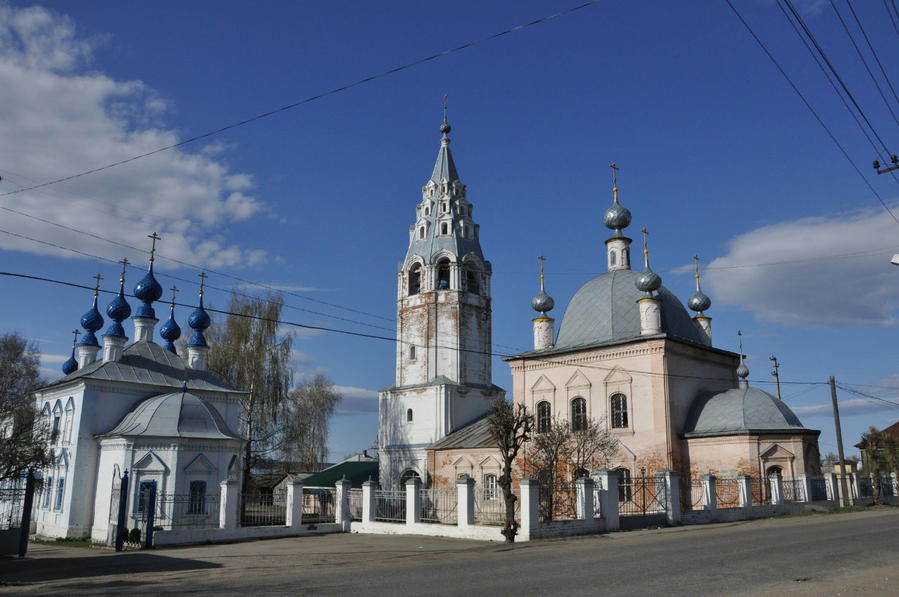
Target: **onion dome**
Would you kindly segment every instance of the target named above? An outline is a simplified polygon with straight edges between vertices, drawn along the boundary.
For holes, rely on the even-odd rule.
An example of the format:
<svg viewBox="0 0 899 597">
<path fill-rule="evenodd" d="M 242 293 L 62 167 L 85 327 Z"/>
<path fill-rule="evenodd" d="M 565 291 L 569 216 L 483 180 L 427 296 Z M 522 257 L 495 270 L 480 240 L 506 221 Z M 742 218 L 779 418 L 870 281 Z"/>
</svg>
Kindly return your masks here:
<svg viewBox="0 0 899 597">
<path fill-rule="evenodd" d="M 542 255 L 537 258 L 540 260 L 540 292 L 531 300 L 531 307 L 543 317 L 547 317 L 546 312 L 552 310 L 554 307 L 554 301 L 551 296 L 546 293 L 544 287 L 544 274 L 543 267 L 545 259 Z"/>
<path fill-rule="evenodd" d="M 160 330 L 160 337 L 165 340 L 164 348 L 176 354 L 177 353 L 174 341 L 180 338 L 181 334 L 181 329 L 175 320 L 174 315 L 174 301 L 171 307 L 170 317 L 163 325 Z"/>
<path fill-rule="evenodd" d="M 124 295 L 124 276 L 128 262 L 126 258 L 123 262 L 123 267 L 120 279 L 120 292 L 107 306 L 106 313 L 113 321 L 103 336 L 126 337 L 121 322 L 131 316 L 131 308 Z"/>
<path fill-rule="evenodd" d="M 652 294 L 662 286 L 662 281 L 660 276 L 651 270 L 648 256 L 647 231 L 644 227 L 642 231 L 644 238 L 644 256 L 645 268 L 635 281 L 635 285 L 637 289 L 648 294 Z"/>
<path fill-rule="evenodd" d="M 699 261 L 698 255 L 694 255 L 695 267 L 696 291 L 694 295 L 688 300 L 688 307 L 692 310 L 697 312 L 701 315 L 703 311 L 707 310 L 711 305 L 711 299 L 700 290 Z"/>
<path fill-rule="evenodd" d="M 617 167 L 614 163 L 610 166 L 613 170 L 613 205 L 606 210 L 603 217 L 603 222 L 606 227 L 615 231 L 617 236 L 621 234 L 621 230 L 631 224 L 631 212 L 626 208 L 620 205 L 618 201 L 617 176 Z"/>
<path fill-rule="evenodd" d="M 97 308 L 99 283 L 102 278 L 99 274 L 96 276 L 97 282 L 94 293 L 93 301 L 91 309 L 82 316 L 80 322 L 83 329 L 86 330 L 84 335 L 78 345 L 83 346 L 94 346 L 99 347 L 95 332 L 101 329 L 105 321 Z"/>
<path fill-rule="evenodd" d="M 188 346 L 199 346 L 203 347 L 207 346 L 206 340 L 203 333 L 211 324 L 211 320 L 204 308 L 203 297 L 204 287 L 206 275 L 203 271 L 200 275 L 201 283 L 199 294 L 199 302 L 198 306 L 191 314 L 188 319 L 188 324 L 194 331 L 189 342 Z"/>
<path fill-rule="evenodd" d="M 134 296 L 144 303 L 139 306 L 135 317 L 155 318 L 155 312 L 151 304 L 162 296 L 163 289 L 155 278 L 153 271 L 153 264 L 151 260 L 147 274 L 134 286 Z"/>
<path fill-rule="evenodd" d="M 77 330 L 74 330 L 75 339 L 73 339 L 73 343 L 72 348 L 71 355 L 68 360 L 63 363 L 62 368 L 64 375 L 68 375 L 72 373 L 78 369 L 78 362 L 75 357 L 75 350 L 77 342 L 77 336 L 81 333 Z"/>
</svg>

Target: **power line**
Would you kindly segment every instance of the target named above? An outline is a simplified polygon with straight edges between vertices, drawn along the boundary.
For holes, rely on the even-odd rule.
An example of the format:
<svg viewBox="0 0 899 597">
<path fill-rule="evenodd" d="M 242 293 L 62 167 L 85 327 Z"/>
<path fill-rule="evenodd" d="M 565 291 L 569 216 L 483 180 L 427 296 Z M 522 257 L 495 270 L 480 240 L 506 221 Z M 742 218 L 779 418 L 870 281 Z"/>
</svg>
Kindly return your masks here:
<svg viewBox="0 0 899 597">
<path fill-rule="evenodd" d="M 355 81 L 283 106 L 188 138 L 182 141 L 158 148 L 151 151 L 78 173 L 0 194 L 3 197 L 57 184 L 109 169 L 160 153 L 196 142 L 296 108 L 301 106 L 351 89 L 359 86 L 443 57 L 502 37 L 570 14 L 597 4 L 601 0 L 590 0 L 583 3 L 523 24 L 517 25 L 494 34 L 456 46 Z"/>
<path fill-rule="evenodd" d="M 837 384 L 838 387 L 843 390 L 858 396 L 899 408 L 899 403 L 880 397 L 872 395 L 850 387 L 842 384 Z"/>
<path fill-rule="evenodd" d="M 899 103 L 899 98 L 873 46 L 863 26 L 852 5 L 851 0 L 846 0 L 847 5 L 849 8 L 852 15 L 868 46 L 871 53 L 881 72 L 883 77 L 890 89 L 896 102 Z"/>
<path fill-rule="evenodd" d="M 212 308 L 206 308 L 207 311 L 224 315 L 249 318 L 283 325 L 356 337 L 413 345 L 416 344 L 398 339 L 394 336 L 385 336 L 335 328 L 305 324 L 281 319 L 275 319 Z M 634 369 L 625 369 L 629 373 L 665 378 L 723 382 L 732 382 L 735 376 L 719 377 L 701 376 L 638 370 Z M 93 291 L 96 287 L 40 276 L 0 271 L 1 276 L 37 281 Z M 516 354 L 507 354 L 494 351 L 486 351 L 447 345 L 434 345 L 435 348 L 450 350 L 492 357 L 509 358 L 519 356 Z M 553 365 L 566 365 L 571 364 L 566 360 L 558 360 L 532 355 L 523 358 Z M 621 368 L 609 366 L 593 365 L 586 363 L 578 363 L 577 367 L 604 371 L 612 371 Z M 827 385 L 827 382 L 811 381 L 782 381 L 786 385 Z M 175 302 L 176 306 L 192 309 L 195 305 Z M 115 291 L 100 289 L 98 291 L 105 294 L 119 294 Z M 767 380 L 749 380 L 755 383 L 772 383 Z M 125 295 L 135 298 L 133 295 Z"/>
<path fill-rule="evenodd" d="M 880 195 L 864 175 L 846 151 L 808 101 L 784 70 L 765 45 L 752 29 L 730 0 L 725 0 L 728 5 L 756 42 L 799 97 L 843 155 L 891 217 L 899 226 L 899 220 Z"/>
</svg>

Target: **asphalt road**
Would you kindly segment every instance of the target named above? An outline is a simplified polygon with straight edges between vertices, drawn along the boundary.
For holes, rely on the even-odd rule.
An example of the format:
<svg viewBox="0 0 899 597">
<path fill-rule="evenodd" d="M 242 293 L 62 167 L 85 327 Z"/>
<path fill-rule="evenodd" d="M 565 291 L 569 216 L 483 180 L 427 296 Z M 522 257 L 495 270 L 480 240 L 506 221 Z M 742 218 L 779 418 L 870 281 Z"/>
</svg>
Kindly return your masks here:
<svg viewBox="0 0 899 597">
<path fill-rule="evenodd" d="M 235 593 L 321 595 L 595 595 L 599 593 L 617 595 L 899 595 L 899 508 L 882 508 L 863 512 L 773 519 L 736 523 L 637 531 L 508 545 L 421 537 L 357 535 L 346 534 L 222 545 L 164 549 L 121 554 L 95 549 L 33 545 L 26 560 L 0 559 L 0 591 L 21 594 L 210 594 Z"/>
</svg>

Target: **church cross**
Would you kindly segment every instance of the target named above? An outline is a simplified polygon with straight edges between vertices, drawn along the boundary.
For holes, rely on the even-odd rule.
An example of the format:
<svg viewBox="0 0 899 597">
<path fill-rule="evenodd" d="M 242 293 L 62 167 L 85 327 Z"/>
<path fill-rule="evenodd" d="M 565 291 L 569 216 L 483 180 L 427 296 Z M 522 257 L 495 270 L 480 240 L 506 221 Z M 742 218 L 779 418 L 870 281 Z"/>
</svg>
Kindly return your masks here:
<svg viewBox="0 0 899 597">
<path fill-rule="evenodd" d="M 545 290 L 544 289 L 544 266 L 545 258 L 543 255 L 537 257 L 540 262 L 540 275 L 541 291 Z"/>
<path fill-rule="evenodd" d="M 78 337 L 81 333 L 78 329 L 74 329 L 76 330 L 73 330 L 74 337 L 73 342 L 73 348 L 77 343 L 77 341 Z"/>
<path fill-rule="evenodd" d="M 649 268 L 648 253 L 648 244 L 647 240 L 648 232 L 644 226 L 641 230 L 643 234 L 644 254 L 645 263 L 645 267 Z"/>
<path fill-rule="evenodd" d="M 202 272 L 197 276 L 201 278 L 200 290 L 199 291 L 199 296 L 203 296 L 205 281 L 205 279 L 209 276 L 204 272 Z"/>
<path fill-rule="evenodd" d="M 177 293 L 179 289 L 174 285 L 173 285 L 170 290 L 172 291 L 172 295 L 171 306 L 173 309 L 175 305 L 175 301 L 176 293 Z"/>
<path fill-rule="evenodd" d="M 445 93 L 444 98 L 444 104 L 443 108 L 444 114 L 444 121 L 446 124 L 447 120 L 447 101 L 448 95 L 449 94 Z"/>
<path fill-rule="evenodd" d="M 125 275 L 127 267 L 130 263 L 127 257 L 122 259 L 119 263 L 121 263 L 123 267 L 122 268 L 122 272 L 120 278 L 120 284 L 124 284 L 125 279 Z"/>
<path fill-rule="evenodd" d="M 618 199 L 617 195 L 618 191 L 617 186 L 617 172 L 619 169 L 614 162 L 609 165 L 613 172 L 613 188 L 614 200 L 617 204 Z"/>
<path fill-rule="evenodd" d="M 694 254 L 693 258 L 695 263 L 695 275 L 697 292 L 700 288 L 699 283 L 700 278 L 699 269 L 699 259 L 698 254 Z"/>
<path fill-rule="evenodd" d="M 98 293 L 100 282 L 103 278 L 99 273 L 92 277 L 96 280 L 94 296 L 96 298 L 98 295 Z"/>
<path fill-rule="evenodd" d="M 741 359 L 742 360 L 743 351 L 742 340 L 742 334 L 740 330 L 738 330 L 738 337 L 739 347 Z"/>
<path fill-rule="evenodd" d="M 150 263 L 153 263 L 155 258 L 155 249 L 156 241 L 162 239 L 155 231 L 147 237 L 152 239 L 152 244 L 150 256 Z"/>
</svg>

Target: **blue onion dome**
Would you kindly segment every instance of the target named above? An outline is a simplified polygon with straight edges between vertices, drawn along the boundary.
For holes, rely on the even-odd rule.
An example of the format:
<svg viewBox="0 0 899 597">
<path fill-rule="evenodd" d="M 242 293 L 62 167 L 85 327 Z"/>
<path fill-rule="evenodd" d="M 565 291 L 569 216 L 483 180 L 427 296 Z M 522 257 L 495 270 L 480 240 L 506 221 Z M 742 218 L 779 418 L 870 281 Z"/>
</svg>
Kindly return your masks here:
<svg viewBox="0 0 899 597">
<path fill-rule="evenodd" d="M 197 308 L 191 313 L 188 320 L 188 324 L 194 331 L 188 346 L 208 346 L 203 333 L 211 324 L 211 320 L 204 308 L 202 295 L 200 295 L 199 304 Z"/>
<path fill-rule="evenodd" d="M 544 314 L 554 308 L 554 301 L 551 296 L 541 289 L 541 291 L 531 300 L 531 307 L 536 311 L 542 314 Z"/>
<path fill-rule="evenodd" d="M 603 218 L 603 223 L 607 228 L 618 231 L 628 226 L 631 222 L 631 212 L 626 208 L 620 205 L 616 198 L 612 206 L 605 211 Z"/>
<path fill-rule="evenodd" d="M 71 357 L 63 363 L 62 368 L 64 375 L 68 375 L 72 373 L 78 369 L 78 363 L 74 356 L 75 350 L 73 346 Z"/>
<path fill-rule="evenodd" d="M 124 295 L 123 280 L 120 287 L 120 293 L 111 301 L 106 310 L 107 314 L 114 322 L 107 328 L 104 336 L 108 336 L 126 338 L 125 332 L 122 326 L 121 322 L 126 319 L 131 315 L 131 308 Z"/>
<path fill-rule="evenodd" d="M 172 306 L 170 317 L 160 329 L 160 335 L 166 342 L 163 347 L 172 352 L 177 354 L 175 346 L 173 342 L 181 337 L 181 329 L 175 320 L 174 315 L 174 306 Z"/>
<path fill-rule="evenodd" d="M 94 346 L 99 347 L 99 343 L 96 337 L 95 332 L 102 328 L 104 321 L 97 307 L 97 296 L 95 295 L 91 309 L 83 315 L 80 321 L 82 327 L 86 330 L 82 338 L 77 344 L 81 346 Z"/>
<path fill-rule="evenodd" d="M 697 291 L 688 301 L 688 307 L 692 310 L 701 313 L 711 307 L 711 299 L 700 290 Z"/>
<path fill-rule="evenodd" d="M 661 277 L 653 271 L 647 266 L 634 282 L 637 289 L 643 292 L 650 293 L 657 291 L 661 287 L 662 283 Z"/>
<path fill-rule="evenodd" d="M 134 286 L 134 296 L 144 303 L 139 307 L 135 317 L 142 317 L 155 318 L 155 312 L 152 307 L 152 302 L 157 301 L 162 296 L 163 290 L 153 274 L 153 265 L 151 261 L 147 274 Z"/>
</svg>

